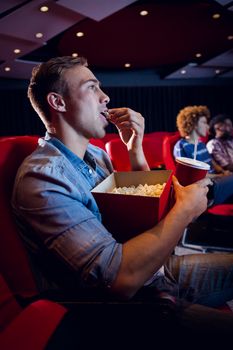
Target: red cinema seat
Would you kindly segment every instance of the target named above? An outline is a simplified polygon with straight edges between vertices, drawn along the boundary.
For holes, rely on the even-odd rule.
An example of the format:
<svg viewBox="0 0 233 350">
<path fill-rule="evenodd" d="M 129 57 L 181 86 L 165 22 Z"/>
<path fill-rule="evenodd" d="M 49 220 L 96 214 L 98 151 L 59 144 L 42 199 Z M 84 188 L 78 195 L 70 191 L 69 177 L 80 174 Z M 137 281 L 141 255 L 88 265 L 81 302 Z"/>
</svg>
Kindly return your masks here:
<svg viewBox="0 0 233 350">
<path fill-rule="evenodd" d="M 117 133 L 106 133 L 104 137 L 100 139 L 102 140 L 101 141 L 105 142 L 103 143 L 105 144 L 111 140 L 113 139 L 117 139 L 120 138 L 118 131 Z"/>
<path fill-rule="evenodd" d="M 19 349 L 30 350 L 42 350 L 44 349 L 66 313 L 67 309 L 56 303 L 46 300 L 39 300 L 32 303 L 24 309 L 21 308 L 16 301 L 13 295 L 2 276 L 0 274 L 0 349 L 5 350 L 15 350 Z"/>
<path fill-rule="evenodd" d="M 105 147 L 105 143 L 101 140 L 103 139 L 98 139 L 92 138 L 91 140 L 90 138 L 90 143 L 93 144 L 93 145 L 98 147 L 104 150 L 105 151 L 106 151 Z"/>
<path fill-rule="evenodd" d="M 163 141 L 165 137 L 174 133 L 167 132 L 163 131 L 156 131 L 158 132 L 153 132 L 145 134 L 143 140 L 143 147 L 144 153 L 148 163 L 150 169 L 159 169 L 164 168 L 163 149 Z"/>
<path fill-rule="evenodd" d="M 130 171 L 131 167 L 127 148 L 119 137 L 111 140 L 105 144 L 105 147 L 108 154 L 111 160 L 113 167 L 115 171 Z"/>
<path fill-rule="evenodd" d="M 175 161 L 173 154 L 173 150 L 176 143 L 180 138 L 180 134 L 178 132 L 170 136 L 166 136 L 164 137 L 162 149 L 163 149 L 163 159 L 165 166 L 167 170 L 172 170 L 174 173 L 176 168 Z"/>
<path fill-rule="evenodd" d="M 30 268 L 29 262 L 26 250 L 19 236 L 17 227 L 12 216 L 11 207 L 11 197 L 15 176 L 19 166 L 27 155 L 28 156 L 37 146 L 38 136 L 17 136 L 15 137 L 4 138 L 4 140 L 0 141 L 0 220 L 1 224 L 0 237 L 0 270 L 10 288 L 14 293 L 26 298 L 37 294 L 37 289 L 32 272 Z"/>
</svg>

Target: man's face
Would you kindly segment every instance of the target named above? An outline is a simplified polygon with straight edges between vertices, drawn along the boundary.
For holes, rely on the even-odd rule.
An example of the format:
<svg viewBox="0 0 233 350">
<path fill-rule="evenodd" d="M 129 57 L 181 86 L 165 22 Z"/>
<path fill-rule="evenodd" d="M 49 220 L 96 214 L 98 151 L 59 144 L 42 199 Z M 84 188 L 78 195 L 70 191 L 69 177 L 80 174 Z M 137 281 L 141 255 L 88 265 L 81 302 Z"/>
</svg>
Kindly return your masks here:
<svg viewBox="0 0 233 350">
<path fill-rule="evenodd" d="M 198 136 L 203 137 L 205 137 L 206 136 L 209 129 L 208 122 L 207 123 L 207 118 L 205 116 L 201 116 L 198 120 L 195 130 L 198 135 Z"/>
<path fill-rule="evenodd" d="M 224 122 L 225 124 L 225 128 L 228 135 L 233 136 L 233 127 L 232 122 L 228 117 L 227 120 L 226 118 Z"/>
<path fill-rule="evenodd" d="M 93 74 L 87 67 L 82 66 L 78 66 L 66 71 L 64 75 L 68 88 L 68 96 L 63 96 L 66 108 L 66 122 L 74 129 L 76 133 L 88 139 L 93 138 L 102 138 L 105 134 L 105 129 L 108 123 L 102 113 L 107 110 L 106 106 L 109 101 L 108 97 L 100 88 L 99 82 Z"/>
<path fill-rule="evenodd" d="M 218 122 L 220 123 L 216 123 L 214 126 L 215 133 L 215 137 L 220 138 L 225 136 L 226 134 L 226 126 L 225 122 Z"/>
</svg>

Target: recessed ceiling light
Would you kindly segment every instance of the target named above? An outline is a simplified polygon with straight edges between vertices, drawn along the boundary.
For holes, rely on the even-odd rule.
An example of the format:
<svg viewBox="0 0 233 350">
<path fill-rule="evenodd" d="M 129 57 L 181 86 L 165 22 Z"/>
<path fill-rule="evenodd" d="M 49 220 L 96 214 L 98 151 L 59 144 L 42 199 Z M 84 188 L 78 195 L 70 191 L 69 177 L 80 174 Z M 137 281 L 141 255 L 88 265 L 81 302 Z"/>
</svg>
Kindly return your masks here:
<svg viewBox="0 0 233 350">
<path fill-rule="evenodd" d="M 84 35 L 84 33 L 82 32 L 77 32 L 76 35 L 78 37 L 83 37 Z"/>
<path fill-rule="evenodd" d="M 6 67 L 3 69 L 7 72 L 11 70 L 11 68 L 10 67 Z"/>
<path fill-rule="evenodd" d="M 196 56 L 198 58 L 199 58 L 203 55 L 200 53 L 196 53 L 195 57 Z"/>
<path fill-rule="evenodd" d="M 148 15 L 148 11 L 144 10 L 143 9 L 140 13 L 141 16 L 145 16 Z"/>
<path fill-rule="evenodd" d="M 125 63 L 124 67 L 127 68 L 128 68 L 132 65 L 129 63 Z"/>
<path fill-rule="evenodd" d="M 72 57 L 75 57 L 73 58 L 78 57 L 78 53 L 72 53 Z"/>
<path fill-rule="evenodd" d="M 184 70 L 181 70 L 181 74 L 186 74 L 186 70 L 182 69 Z"/>
<path fill-rule="evenodd" d="M 220 69 L 216 69 L 215 72 L 217 74 L 218 74 L 222 71 Z"/>
<path fill-rule="evenodd" d="M 14 49 L 14 53 L 17 54 L 18 54 L 22 51 L 19 49 Z"/>
<path fill-rule="evenodd" d="M 212 18 L 215 19 L 219 19 L 220 18 L 220 14 L 218 13 L 216 13 L 212 15 Z"/>
<path fill-rule="evenodd" d="M 229 40 L 233 40 L 233 35 L 230 35 L 226 38 Z"/>
<path fill-rule="evenodd" d="M 35 34 L 36 38 L 42 38 L 43 37 L 43 33 L 38 32 L 38 33 Z"/>
<path fill-rule="evenodd" d="M 41 12 L 48 12 L 49 8 L 50 7 L 45 6 L 41 6 L 40 9 Z"/>
</svg>

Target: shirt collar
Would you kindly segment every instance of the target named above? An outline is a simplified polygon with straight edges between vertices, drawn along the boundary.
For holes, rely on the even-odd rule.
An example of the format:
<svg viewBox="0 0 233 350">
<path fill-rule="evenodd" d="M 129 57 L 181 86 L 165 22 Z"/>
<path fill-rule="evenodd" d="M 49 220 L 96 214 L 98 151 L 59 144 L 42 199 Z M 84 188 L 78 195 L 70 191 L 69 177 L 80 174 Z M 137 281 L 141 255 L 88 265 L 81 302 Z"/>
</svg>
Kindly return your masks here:
<svg viewBox="0 0 233 350">
<path fill-rule="evenodd" d="M 58 139 L 52 135 L 47 132 L 46 131 L 45 140 L 50 143 L 57 148 L 60 152 L 64 154 L 64 155 L 74 166 L 78 168 L 82 168 L 87 165 L 90 165 L 95 171 L 96 167 L 96 163 L 95 159 L 89 151 L 89 149 L 88 151 L 89 145 L 85 153 L 84 158 L 83 160 L 75 154 L 68 148 Z"/>
</svg>

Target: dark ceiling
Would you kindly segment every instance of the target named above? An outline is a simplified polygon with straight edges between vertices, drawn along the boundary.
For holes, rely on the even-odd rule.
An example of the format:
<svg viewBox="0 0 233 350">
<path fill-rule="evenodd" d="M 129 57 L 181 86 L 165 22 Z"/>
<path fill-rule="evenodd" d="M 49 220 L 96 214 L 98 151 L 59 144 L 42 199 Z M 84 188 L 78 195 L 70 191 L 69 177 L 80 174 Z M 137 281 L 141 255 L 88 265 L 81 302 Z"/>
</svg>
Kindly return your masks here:
<svg viewBox="0 0 233 350">
<path fill-rule="evenodd" d="M 35 0 L 31 1 L 7 0 L 1 0 L 0 7 L 0 43 L 1 47 L 0 58 L 0 77 L 28 79 L 35 63 L 44 61 L 55 56 L 76 54 L 86 56 L 92 68 L 102 71 L 137 70 L 153 69 L 161 79 L 198 78 L 233 78 L 233 1 L 158 1 L 146 0 L 142 1 L 122 0 L 67 0 L 47 1 Z M 49 11 L 43 14 L 39 9 L 43 5 L 48 5 Z M 139 15 L 142 10 L 148 11 L 148 15 L 144 16 Z M 34 37 L 37 32 L 44 34 L 42 38 Z M 13 52 L 15 48 L 22 50 L 18 55 Z M 83 37 L 76 37 L 78 32 L 84 32 Z M 125 68 L 125 63 L 130 63 L 131 67 Z M 214 19 L 213 15 L 219 14 L 218 18 Z M 6 71 L 6 66 L 11 69 Z"/>
</svg>

